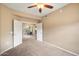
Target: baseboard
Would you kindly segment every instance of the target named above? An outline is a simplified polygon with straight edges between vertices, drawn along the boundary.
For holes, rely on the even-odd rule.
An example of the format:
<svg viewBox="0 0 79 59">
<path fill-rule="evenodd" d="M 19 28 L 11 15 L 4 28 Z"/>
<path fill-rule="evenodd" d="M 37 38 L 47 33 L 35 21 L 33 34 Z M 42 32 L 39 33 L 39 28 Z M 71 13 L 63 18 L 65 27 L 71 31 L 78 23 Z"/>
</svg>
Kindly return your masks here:
<svg viewBox="0 0 79 59">
<path fill-rule="evenodd" d="M 76 56 L 79 56 L 79 54 L 73 52 L 63 48 L 57 45 L 50 43 L 49 43 L 45 41 L 43 41 L 44 43 L 57 48 L 61 50 L 69 53 Z"/>
<path fill-rule="evenodd" d="M 13 48 L 11 47 L 1 52 L 0 55 L 9 50 Z"/>
</svg>

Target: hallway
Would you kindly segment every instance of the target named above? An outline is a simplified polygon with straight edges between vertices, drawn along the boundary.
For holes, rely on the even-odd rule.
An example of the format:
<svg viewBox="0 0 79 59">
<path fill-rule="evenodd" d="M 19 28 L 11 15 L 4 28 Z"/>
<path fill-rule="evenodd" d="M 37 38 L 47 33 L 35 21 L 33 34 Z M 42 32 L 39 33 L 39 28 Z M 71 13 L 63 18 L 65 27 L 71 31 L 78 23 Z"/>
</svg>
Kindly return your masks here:
<svg viewBox="0 0 79 59">
<path fill-rule="evenodd" d="M 2 56 L 74 56 L 71 54 L 66 52 L 51 46 L 49 46 L 49 45 L 42 42 L 40 42 L 36 40 L 31 39 L 27 39 L 23 41 L 23 43 L 15 48 L 12 49 L 2 54 Z"/>
</svg>

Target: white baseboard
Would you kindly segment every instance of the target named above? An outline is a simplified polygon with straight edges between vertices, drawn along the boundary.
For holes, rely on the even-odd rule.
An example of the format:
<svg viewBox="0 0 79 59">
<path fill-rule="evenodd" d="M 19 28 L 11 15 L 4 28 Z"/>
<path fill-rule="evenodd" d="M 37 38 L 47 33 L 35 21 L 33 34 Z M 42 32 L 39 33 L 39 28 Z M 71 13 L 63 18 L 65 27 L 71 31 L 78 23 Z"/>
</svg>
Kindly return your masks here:
<svg viewBox="0 0 79 59">
<path fill-rule="evenodd" d="M 0 55 L 9 50 L 13 48 L 11 47 L 1 52 Z"/>
<path fill-rule="evenodd" d="M 63 48 L 54 44 L 46 42 L 47 41 L 43 41 L 44 43 L 57 48 L 61 50 L 69 53 L 76 56 L 79 56 L 79 54 L 73 52 Z"/>
</svg>

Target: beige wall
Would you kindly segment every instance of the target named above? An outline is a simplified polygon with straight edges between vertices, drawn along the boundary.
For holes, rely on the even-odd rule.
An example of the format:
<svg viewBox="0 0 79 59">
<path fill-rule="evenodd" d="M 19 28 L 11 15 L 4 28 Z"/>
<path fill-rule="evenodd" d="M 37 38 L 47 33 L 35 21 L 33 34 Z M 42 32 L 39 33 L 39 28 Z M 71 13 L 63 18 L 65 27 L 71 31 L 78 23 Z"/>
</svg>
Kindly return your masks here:
<svg viewBox="0 0 79 59">
<path fill-rule="evenodd" d="M 12 21 L 13 19 L 17 19 L 23 21 L 21 20 L 28 22 L 32 22 L 35 23 L 39 21 L 36 19 L 40 19 L 39 18 L 34 16 L 34 17 L 29 15 L 18 12 L 17 12 L 6 7 L 7 6 L 0 5 L 1 6 L 0 13 L 1 11 L 0 15 L 1 19 L 0 20 L 0 31 L 1 35 L 0 36 L 1 36 L 0 40 L 1 44 L 1 53 L 8 49 L 12 48 L 13 46 L 13 41 L 11 31 L 12 33 Z M 25 19 L 29 16 L 29 17 L 33 17 L 33 20 L 32 18 L 30 19 L 31 18 L 27 19 Z M 32 20 L 33 21 L 31 21 L 31 20 Z"/>
<path fill-rule="evenodd" d="M 3 6 L 1 8 L 2 15 L 1 13 L 1 52 L 5 51 L 7 49 L 12 48 L 12 35 L 10 33 L 12 30 L 12 21 L 13 15 L 12 17 L 11 11 Z"/>
<path fill-rule="evenodd" d="M 0 7 L 0 53 L 1 51 L 1 5 Z"/>
<path fill-rule="evenodd" d="M 43 29 L 44 33 L 44 41 L 46 41 L 50 43 L 54 44 L 66 49 L 79 54 L 79 4 L 68 4 L 68 5 L 64 7 L 53 12 L 46 17 L 44 17 L 42 23 L 43 21 L 43 27 L 44 31 Z M 61 10 L 63 11 L 60 11 Z"/>
</svg>

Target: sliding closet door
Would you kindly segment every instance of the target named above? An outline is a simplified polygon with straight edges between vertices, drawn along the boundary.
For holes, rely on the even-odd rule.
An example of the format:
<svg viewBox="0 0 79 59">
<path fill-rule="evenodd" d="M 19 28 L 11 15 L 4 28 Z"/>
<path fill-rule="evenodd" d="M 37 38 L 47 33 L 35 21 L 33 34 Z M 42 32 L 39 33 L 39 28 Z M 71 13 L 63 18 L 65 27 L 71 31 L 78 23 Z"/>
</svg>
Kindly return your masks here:
<svg viewBox="0 0 79 59">
<path fill-rule="evenodd" d="M 15 47 L 22 43 L 22 23 L 20 21 L 16 20 L 14 20 L 13 24 L 14 22 L 14 47 Z"/>
</svg>

